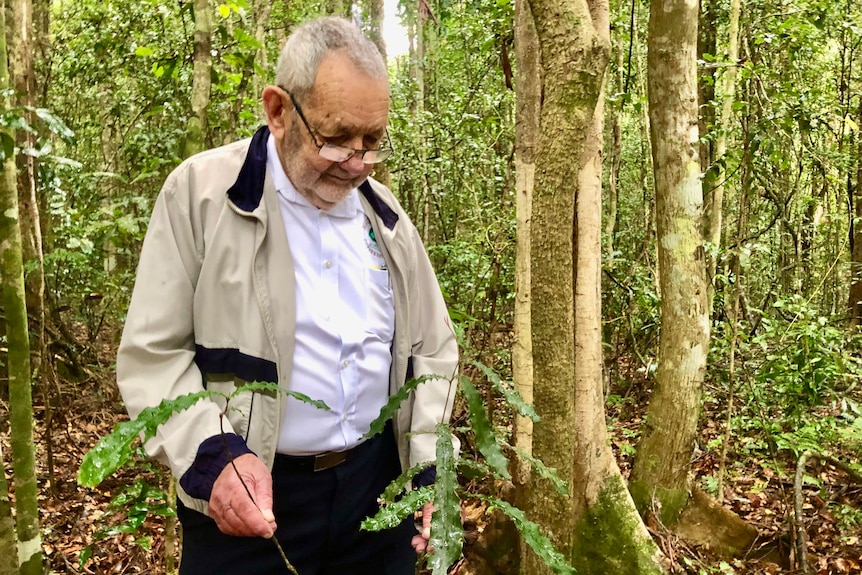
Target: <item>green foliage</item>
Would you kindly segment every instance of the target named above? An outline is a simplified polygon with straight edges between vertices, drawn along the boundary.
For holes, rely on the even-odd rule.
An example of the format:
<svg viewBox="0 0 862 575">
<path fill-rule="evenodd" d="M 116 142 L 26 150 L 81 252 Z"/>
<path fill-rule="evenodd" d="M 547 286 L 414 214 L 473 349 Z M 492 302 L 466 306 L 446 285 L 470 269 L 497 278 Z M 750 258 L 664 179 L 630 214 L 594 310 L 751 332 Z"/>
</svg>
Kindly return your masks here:
<svg viewBox="0 0 862 575">
<path fill-rule="evenodd" d="M 494 434 L 481 396 L 467 376 L 462 376 L 460 380 L 461 389 L 466 399 L 473 431 L 476 437 L 477 446 L 487 462 L 495 471 L 497 475 L 507 479 L 511 477 L 507 469 L 508 462 Z"/>
<path fill-rule="evenodd" d="M 155 436 L 159 427 L 177 413 L 186 410 L 201 400 L 217 397 L 224 398 L 228 407 L 231 398 L 248 391 L 281 392 L 321 409 L 328 410 L 326 404 L 317 400 L 313 400 L 301 393 L 285 390 L 272 383 L 253 382 L 238 387 L 230 394 L 207 390 L 186 394 L 175 399 L 164 399 L 156 406 L 146 408 L 134 419 L 117 424 L 111 434 L 103 438 L 90 450 L 85 454 L 78 472 L 78 483 L 83 486 L 92 488 L 98 485 L 121 466 L 127 463 L 131 456 L 133 443 L 140 437 L 143 443 Z"/>
<path fill-rule="evenodd" d="M 564 556 L 557 551 L 551 542 L 541 531 L 539 526 L 527 519 L 521 510 L 499 499 L 485 496 L 476 497 L 502 510 L 514 523 L 523 536 L 525 541 L 553 572 L 559 575 L 572 575 L 576 572 L 566 561 Z"/>
<path fill-rule="evenodd" d="M 364 519 L 361 524 L 362 530 L 377 531 L 396 527 L 405 519 L 413 515 L 415 511 L 434 499 L 435 491 L 432 486 L 427 486 L 418 489 L 407 491 L 404 496 L 381 507 L 380 511 L 373 517 Z"/>
<path fill-rule="evenodd" d="M 833 325 L 829 319 L 798 298 L 778 299 L 774 305 L 779 314 L 790 321 L 764 320 L 764 329 L 753 342 L 766 350 L 765 362 L 755 375 L 757 381 L 773 395 L 775 401 L 790 419 L 797 419 L 812 407 L 823 404 L 838 396 L 842 387 L 862 374 L 862 365 L 858 356 L 853 353 L 855 346 L 849 342 L 845 331 Z"/>
<path fill-rule="evenodd" d="M 138 478 L 130 485 L 123 486 L 116 492 L 108 506 L 107 512 L 99 518 L 100 527 L 92 534 L 94 542 L 121 534 L 135 535 L 134 544 L 148 551 L 152 544 L 152 536 L 140 535 L 145 527 L 145 522 L 154 516 L 163 517 L 175 516 L 176 512 L 166 493 L 156 486 L 150 484 L 142 478 Z M 87 562 L 92 557 L 93 543 L 80 551 L 78 558 L 79 568 L 83 570 Z M 111 520 L 116 516 L 121 516 L 119 523 Z"/>
<path fill-rule="evenodd" d="M 463 530 L 461 523 L 461 513 L 459 500 L 456 494 L 458 483 L 453 446 L 453 439 L 447 425 L 439 424 L 437 430 L 436 456 L 437 476 L 434 485 L 434 495 L 435 509 L 432 517 L 431 534 L 428 545 L 433 549 L 429 562 L 433 575 L 446 575 L 449 567 L 462 556 Z"/>
<path fill-rule="evenodd" d="M 429 376 L 421 376 L 421 377 L 408 380 L 405 385 L 394 394 L 389 397 L 386 405 L 382 408 L 380 413 L 371 424 L 369 430 L 364 437 L 369 438 L 374 436 L 382 432 L 385 426 L 386 422 L 393 418 L 402 402 L 406 400 L 410 395 L 421 383 L 438 378 Z"/>
</svg>

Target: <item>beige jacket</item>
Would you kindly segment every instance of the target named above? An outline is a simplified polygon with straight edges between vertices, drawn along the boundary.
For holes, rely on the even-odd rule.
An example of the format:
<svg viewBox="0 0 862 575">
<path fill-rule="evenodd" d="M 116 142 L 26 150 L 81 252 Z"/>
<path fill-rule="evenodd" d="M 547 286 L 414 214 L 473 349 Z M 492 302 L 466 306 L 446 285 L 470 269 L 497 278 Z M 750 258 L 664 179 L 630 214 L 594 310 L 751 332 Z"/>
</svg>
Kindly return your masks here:
<svg viewBox="0 0 862 575">
<path fill-rule="evenodd" d="M 266 167 L 266 141 L 270 133 L 264 126 L 252 138 L 199 154 L 183 162 L 167 179 L 158 198 L 143 245 L 136 281 L 117 359 L 118 385 L 131 418 L 162 400 L 206 389 L 230 393 L 236 386 L 252 381 L 273 381 L 289 389 L 294 342 L 295 309 L 294 272 L 275 189 Z M 408 365 L 413 376 L 432 375 L 438 377 L 424 383 L 403 403 L 393 423 L 403 468 L 435 459 L 436 424 L 449 421 L 456 388 L 457 346 L 447 310 L 429 260 L 415 228 L 389 189 L 370 179 L 360 187 L 361 200 L 390 271 L 396 314 L 390 394 L 400 388 L 408 377 Z M 146 445 L 147 453 L 168 465 L 178 479 L 190 469 L 202 441 L 221 433 L 219 419 L 225 402 L 206 399 L 172 417 Z M 224 422 L 224 432 L 238 434 L 268 466 L 272 466 L 286 395 L 247 392 L 233 399 Z M 207 503 L 180 491 L 185 505 L 207 513 Z"/>
</svg>

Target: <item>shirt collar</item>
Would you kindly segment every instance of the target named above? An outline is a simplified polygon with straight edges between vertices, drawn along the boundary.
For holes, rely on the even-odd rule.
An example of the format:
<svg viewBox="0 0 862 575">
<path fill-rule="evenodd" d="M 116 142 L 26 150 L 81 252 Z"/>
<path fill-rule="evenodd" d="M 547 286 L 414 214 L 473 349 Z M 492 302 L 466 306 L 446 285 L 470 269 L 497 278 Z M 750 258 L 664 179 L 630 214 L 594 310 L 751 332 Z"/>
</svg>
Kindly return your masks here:
<svg viewBox="0 0 862 575">
<path fill-rule="evenodd" d="M 289 202 L 302 206 L 316 208 L 303 196 L 297 190 L 285 173 L 277 153 L 274 136 L 270 133 L 267 143 L 267 167 L 272 175 L 274 185 L 279 195 Z M 343 200 L 331 208 L 325 211 L 326 214 L 336 217 L 352 217 L 358 212 L 363 211 L 356 188 L 353 188 Z"/>
</svg>

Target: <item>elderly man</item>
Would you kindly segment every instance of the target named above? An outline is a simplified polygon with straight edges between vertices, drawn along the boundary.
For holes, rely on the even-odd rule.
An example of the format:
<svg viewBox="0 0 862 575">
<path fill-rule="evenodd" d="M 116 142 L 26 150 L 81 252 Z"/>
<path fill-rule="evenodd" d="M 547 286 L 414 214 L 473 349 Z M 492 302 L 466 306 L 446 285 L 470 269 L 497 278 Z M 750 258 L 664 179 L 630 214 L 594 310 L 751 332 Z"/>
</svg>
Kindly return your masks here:
<svg viewBox="0 0 862 575">
<path fill-rule="evenodd" d="M 299 26 L 285 43 L 277 68 L 276 83 L 262 91 L 267 123 L 252 138 L 190 157 L 169 176 L 157 200 L 141 254 L 139 269 L 117 361 L 118 383 L 131 417 L 162 400 L 205 389 L 227 393 L 252 380 L 269 382 L 327 403 L 327 412 L 284 393 L 242 392 L 226 404 L 219 398 L 201 401 L 170 419 L 146 446 L 149 453 L 169 465 L 180 486 L 178 513 L 183 526 L 182 574 L 285 573 L 287 568 L 269 537 L 276 537 L 299 575 L 405 575 L 414 571 L 416 553 L 426 549 L 431 507 L 423 508 L 424 529 L 418 535 L 409 519 L 396 529 L 374 534 L 359 530 L 360 520 L 376 512 L 380 493 L 403 469 L 434 460 L 435 426 L 451 417 L 458 351 L 444 301 L 417 231 L 390 191 L 369 177 L 372 166 L 392 154 L 387 128 L 389 93 L 385 64 L 375 46 L 345 19 L 323 18 Z M 410 377 L 434 376 L 417 387 L 382 434 L 364 439 L 383 405 Z M 413 481 L 421 485 L 433 482 L 433 465 Z"/>
</svg>

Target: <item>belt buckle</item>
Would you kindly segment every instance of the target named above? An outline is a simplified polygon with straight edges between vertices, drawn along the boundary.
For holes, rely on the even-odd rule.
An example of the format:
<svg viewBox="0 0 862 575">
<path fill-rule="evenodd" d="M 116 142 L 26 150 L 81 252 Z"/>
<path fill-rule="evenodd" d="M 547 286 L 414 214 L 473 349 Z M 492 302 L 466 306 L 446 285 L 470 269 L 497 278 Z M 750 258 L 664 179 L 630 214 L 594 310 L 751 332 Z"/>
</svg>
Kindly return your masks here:
<svg viewBox="0 0 862 575">
<path fill-rule="evenodd" d="M 347 458 L 349 451 L 345 451 L 341 452 L 329 452 L 315 456 L 314 461 L 314 472 L 322 471 L 336 466 L 345 461 Z"/>
</svg>

